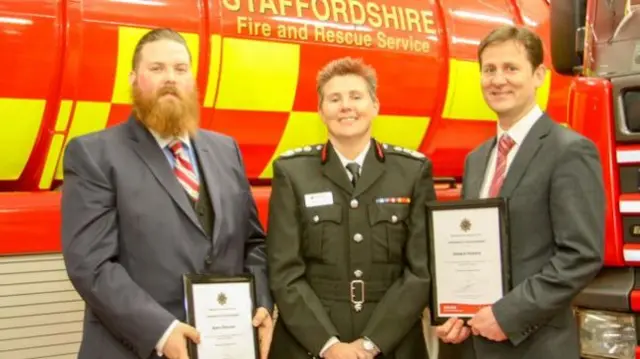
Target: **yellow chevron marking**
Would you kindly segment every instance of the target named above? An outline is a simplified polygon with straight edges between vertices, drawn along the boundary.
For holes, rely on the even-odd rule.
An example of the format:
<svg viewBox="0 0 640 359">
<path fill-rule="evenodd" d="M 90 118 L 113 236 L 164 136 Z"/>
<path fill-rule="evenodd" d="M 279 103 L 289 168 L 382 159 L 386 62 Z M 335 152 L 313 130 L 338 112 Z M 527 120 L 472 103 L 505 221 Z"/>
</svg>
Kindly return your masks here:
<svg viewBox="0 0 640 359">
<path fill-rule="evenodd" d="M 215 107 L 219 109 L 253 110 L 260 111 L 290 111 L 293 106 L 298 77 L 300 54 L 300 46 L 296 44 L 231 38 L 223 38 L 222 66 L 218 98 Z"/>
<path fill-rule="evenodd" d="M 73 118 L 64 146 L 72 139 L 75 137 L 104 129 L 107 123 L 111 104 L 103 102 L 77 102 Z M 59 180 L 63 178 L 62 167 L 63 156 L 59 156 L 60 158 L 56 170 L 55 179 Z"/>
<path fill-rule="evenodd" d="M 282 153 L 290 149 L 300 147 L 306 145 L 325 142 L 327 139 L 327 134 L 326 127 L 316 112 L 291 112 L 289 118 L 282 135 L 279 143 L 272 157 L 260 176 L 260 178 L 271 178 L 273 174 L 272 162 Z"/>
<path fill-rule="evenodd" d="M 467 61 L 451 59 L 450 64 L 449 77 L 446 100 L 442 115 L 443 119 L 456 120 L 466 120 L 493 121 L 497 120 L 497 116 L 486 104 L 482 95 L 480 74 L 478 62 L 472 61 Z M 542 110 L 546 109 L 549 95 L 551 75 L 548 70 L 545 76 L 545 81 L 537 93 L 537 100 Z"/>
<path fill-rule="evenodd" d="M 547 70 L 545 74 L 545 78 L 543 83 L 537 91 L 536 97 L 538 103 L 542 110 L 546 110 L 548 103 L 550 93 L 551 81 L 551 72 Z"/>
<path fill-rule="evenodd" d="M 480 73 L 478 63 L 473 61 L 464 61 L 451 59 L 449 65 L 449 77 L 446 100 L 443 110 L 442 117 L 446 119 L 481 120 L 481 121 L 496 120 L 498 116 L 485 104 L 482 94 L 480 84 Z"/>
<path fill-rule="evenodd" d="M 112 97 L 112 102 L 118 104 L 131 104 L 130 91 L 129 75 L 132 69 L 132 60 L 136 45 L 140 38 L 150 30 L 150 28 L 142 28 L 122 26 L 118 28 L 118 46 L 116 75 Z M 190 33 L 180 33 L 185 39 L 192 56 L 192 69 L 194 76 L 197 76 L 198 63 L 199 57 L 199 38 L 198 34 Z"/>
<path fill-rule="evenodd" d="M 60 154 L 65 141 L 65 135 L 61 133 L 56 133 L 53 137 L 48 150 L 44 166 L 39 183 L 39 189 L 49 189 L 55 176 L 56 168 L 60 158 Z M 72 100 L 62 100 L 60 104 L 59 110 L 55 126 L 55 132 L 65 132 L 70 119 L 73 102 Z"/>
<path fill-rule="evenodd" d="M 55 128 L 55 132 L 63 132 L 66 130 L 70 116 L 71 111 L 73 102 L 72 100 L 62 100 L 60 104 L 59 112 L 57 118 Z"/>
<path fill-rule="evenodd" d="M 49 189 L 52 183 L 57 164 L 59 159 L 63 144 L 65 139 L 63 134 L 55 134 L 52 139 L 48 152 L 44 168 L 39 182 L 39 189 Z"/>
<path fill-rule="evenodd" d="M 216 34 L 211 36 L 211 52 L 207 85 L 204 102 L 204 107 L 210 108 L 213 107 L 218 88 L 218 81 L 220 74 L 221 52 L 222 51 L 221 36 Z"/>
<path fill-rule="evenodd" d="M 426 133 L 430 123 L 430 117 L 424 117 L 396 116 L 392 115 L 380 115 L 374 121 L 372 134 L 378 141 L 395 145 L 415 150 L 419 147 Z"/>
<path fill-rule="evenodd" d="M 31 154 L 39 132 L 46 103 L 46 100 L 0 98 L 0 112 L 1 116 L 0 125 L 0 151 L 3 155 L 0 158 L 0 180 L 15 180 L 20 177 L 28 161 Z"/>
</svg>

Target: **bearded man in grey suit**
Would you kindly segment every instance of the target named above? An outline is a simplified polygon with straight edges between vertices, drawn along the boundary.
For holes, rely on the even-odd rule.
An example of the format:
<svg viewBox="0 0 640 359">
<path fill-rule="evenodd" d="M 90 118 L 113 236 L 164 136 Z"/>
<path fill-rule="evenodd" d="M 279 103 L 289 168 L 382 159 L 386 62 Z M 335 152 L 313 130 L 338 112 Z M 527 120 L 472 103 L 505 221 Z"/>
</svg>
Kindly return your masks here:
<svg viewBox="0 0 640 359">
<path fill-rule="evenodd" d="M 491 306 L 483 308 L 465 324 L 460 318 L 452 318 L 435 330 L 443 342 L 455 344 L 440 346 L 440 358 L 515 359 L 578 359 L 580 355 L 577 326 L 572 314 L 571 301 L 597 274 L 603 262 L 605 204 L 601 164 L 596 147 L 590 140 L 555 122 L 536 105 L 536 90 L 544 83 L 543 47 L 539 37 L 526 28 L 507 26 L 495 30 L 482 41 L 478 49 L 481 72 L 481 86 L 486 103 L 498 114 L 497 136 L 487 141 L 469 154 L 465 163 L 462 196 L 466 199 L 504 197 L 509 198 L 511 250 L 513 289 Z"/>
<path fill-rule="evenodd" d="M 268 290 L 264 236 L 237 144 L 231 137 L 198 129 L 199 108 L 195 80 L 191 71 L 191 56 L 183 37 L 171 29 L 156 29 L 143 36 L 135 49 L 130 80 L 132 85 L 133 111 L 128 121 L 105 130 L 73 139 L 68 145 L 64 160 L 64 184 L 62 194 L 62 231 L 63 253 L 69 277 L 86 304 L 83 337 L 79 354 L 80 359 L 119 359 L 152 358 L 187 359 L 187 340 L 199 343 L 199 333 L 186 323 L 182 277 L 186 272 L 233 276 L 248 272 L 255 276 L 257 304 L 253 325 L 259 327 L 262 357 L 266 359 L 272 328 L 272 300 Z"/>
</svg>

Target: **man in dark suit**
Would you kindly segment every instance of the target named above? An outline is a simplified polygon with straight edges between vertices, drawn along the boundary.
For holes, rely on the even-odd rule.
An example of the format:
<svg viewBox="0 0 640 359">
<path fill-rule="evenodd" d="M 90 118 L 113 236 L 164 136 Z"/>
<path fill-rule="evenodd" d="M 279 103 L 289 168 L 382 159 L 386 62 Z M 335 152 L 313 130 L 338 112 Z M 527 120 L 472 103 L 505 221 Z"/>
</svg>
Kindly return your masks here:
<svg viewBox="0 0 640 359">
<path fill-rule="evenodd" d="M 303 147 L 286 153 L 274 162 L 274 175 L 269 217 L 268 250 L 270 281 L 279 315 L 275 326 L 270 354 L 273 359 L 304 359 L 308 358 L 347 359 L 382 358 L 408 359 L 425 358 L 427 354 L 420 317 L 428 303 L 430 282 L 428 270 L 425 203 L 435 198 L 431 163 L 422 154 L 402 148 L 379 143 L 371 137 L 371 123 L 379 109 L 374 70 L 355 59 L 345 58 L 331 62 L 318 75 L 318 86 L 320 115 L 327 127 L 329 139 L 328 143 Z"/>
<path fill-rule="evenodd" d="M 601 164 L 596 147 L 590 140 L 555 122 L 536 105 L 536 90 L 543 84 L 545 73 L 542 42 L 536 34 L 525 28 L 506 26 L 493 31 L 481 43 L 478 50 L 481 69 L 481 84 L 485 101 L 498 115 L 497 136 L 489 140 L 470 153 L 466 159 L 462 195 L 466 199 L 504 197 L 509 198 L 511 251 L 513 290 L 492 305 L 481 309 L 465 326 L 461 319 L 453 318 L 437 329 L 438 336 L 446 343 L 464 343 L 457 347 L 440 346 L 441 358 L 514 359 L 578 359 L 580 355 L 577 326 L 572 313 L 571 301 L 595 276 L 601 268 L 603 260 L 605 204 Z"/>
<path fill-rule="evenodd" d="M 157 29 L 143 36 L 135 50 L 131 75 L 134 108 L 131 117 L 123 124 L 69 141 L 64 160 L 64 184 L 62 194 L 62 234 L 64 259 L 70 279 L 86 304 L 83 338 L 78 358 L 124 359 L 165 357 L 172 359 L 187 359 L 186 340 L 199 341 L 199 333 L 185 322 L 185 314 L 182 275 L 186 273 L 211 273 L 224 276 L 251 272 L 256 278 L 258 307 L 253 324 L 260 327 L 264 359 L 269 345 L 272 322 L 269 314 L 272 306 L 267 280 L 264 236 L 236 142 L 232 138 L 197 128 L 199 108 L 189 51 L 183 38 L 171 29 Z"/>
</svg>

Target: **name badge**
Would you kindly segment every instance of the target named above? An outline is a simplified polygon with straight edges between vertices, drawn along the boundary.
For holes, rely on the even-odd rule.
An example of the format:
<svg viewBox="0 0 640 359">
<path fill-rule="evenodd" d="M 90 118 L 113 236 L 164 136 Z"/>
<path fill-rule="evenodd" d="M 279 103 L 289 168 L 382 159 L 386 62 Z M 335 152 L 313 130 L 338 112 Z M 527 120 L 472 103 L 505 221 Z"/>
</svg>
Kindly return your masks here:
<svg viewBox="0 0 640 359">
<path fill-rule="evenodd" d="M 333 197 L 332 192 L 321 192 L 319 193 L 305 194 L 305 207 L 313 207 L 329 205 L 333 204 Z"/>
</svg>

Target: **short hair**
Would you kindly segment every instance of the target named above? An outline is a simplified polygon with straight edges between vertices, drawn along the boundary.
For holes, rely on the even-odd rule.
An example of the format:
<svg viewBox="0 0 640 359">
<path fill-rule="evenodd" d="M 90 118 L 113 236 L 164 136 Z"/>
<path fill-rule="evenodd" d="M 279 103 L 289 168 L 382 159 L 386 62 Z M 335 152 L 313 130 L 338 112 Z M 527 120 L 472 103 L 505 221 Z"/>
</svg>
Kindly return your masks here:
<svg viewBox="0 0 640 359">
<path fill-rule="evenodd" d="M 323 88 L 331 79 L 337 76 L 354 75 L 362 77 L 366 81 L 369 92 L 372 99 L 377 99 L 377 77 L 375 69 L 371 66 L 367 64 L 361 59 L 357 59 L 350 57 L 344 57 L 330 62 L 319 71 L 317 77 L 317 92 L 321 103 L 324 97 Z"/>
<path fill-rule="evenodd" d="M 132 69 L 136 70 L 139 64 L 142 50 L 144 46 L 149 43 L 161 40 L 172 40 L 184 45 L 189 55 L 189 60 L 191 63 L 191 54 L 187 45 L 187 43 L 183 36 L 177 32 L 169 28 L 157 28 L 159 29 L 154 29 L 146 33 L 138 42 L 135 48 L 133 57 L 132 62 Z"/>
<path fill-rule="evenodd" d="M 482 65 L 481 55 L 489 45 L 501 43 L 512 40 L 516 41 L 523 45 L 527 53 L 527 57 L 534 70 L 538 68 L 543 62 L 544 52 L 541 38 L 531 30 L 524 27 L 505 25 L 492 30 L 480 43 L 478 47 L 477 54 L 480 65 Z"/>
</svg>

